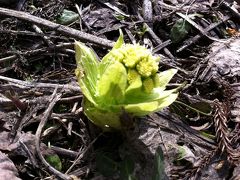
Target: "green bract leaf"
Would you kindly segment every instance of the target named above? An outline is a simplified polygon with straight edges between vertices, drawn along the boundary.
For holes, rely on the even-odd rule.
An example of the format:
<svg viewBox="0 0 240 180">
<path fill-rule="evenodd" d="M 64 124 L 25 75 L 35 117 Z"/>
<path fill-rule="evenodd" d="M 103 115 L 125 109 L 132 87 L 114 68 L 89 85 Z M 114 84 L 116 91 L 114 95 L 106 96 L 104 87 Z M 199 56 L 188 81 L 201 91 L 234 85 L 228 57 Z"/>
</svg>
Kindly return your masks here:
<svg viewBox="0 0 240 180">
<path fill-rule="evenodd" d="M 95 102 L 94 98 L 96 90 L 97 80 L 99 72 L 98 63 L 98 62 L 97 58 L 95 54 L 91 49 L 87 47 L 83 44 L 79 42 L 75 42 L 75 56 L 77 64 L 77 68 L 75 72 L 80 86 L 83 93 L 88 99 L 89 100 L 93 103 Z"/>
<path fill-rule="evenodd" d="M 178 95 L 179 94 L 175 93 L 169 95 L 164 98 L 157 100 L 153 100 L 155 101 L 141 103 L 135 104 L 129 104 L 124 106 L 124 109 L 131 114 L 135 116 L 142 116 L 150 114 L 150 113 L 158 111 L 168 106 L 173 103 L 176 99 Z"/>
<path fill-rule="evenodd" d="M 154 101 L 152 102 L 148 102 L 136 104 L 131 104 L 124 106 L 124 110 L 125 108 L 126 112 L 128 112 L 136 116 L 143 116 L 153 112 L 156 110 L 157 110 L 158 106 L 158 101 Z"/>
<path fill-rule="evenodd" d="M 158 74 L 157 75 L 159 79 L 157 80 L 160 82 L 157 82 L 159 87 L 161 87 L 165 89 L 166 86 L 175 74 L 177 73 L 177 69 L 171 69 L 161 72 Z"/>
<path fill-rule="evenodd" d="M 87 117 L 96 125 L 102 128 L 102 129 L 106 129 L 110 127 L 116 129 L 120 129 L 121 127 L 120 117 L 120 113 L 122 113 L 121 108 L 122 107 L 115 106 L 117 107 L 106 109 L 101 109 L 95 106 L 89 101 L 86 99 L 84 99 L 84 103 L 83 104 L 84 108 L 84 112 Z"/>
<path fill-rule="evenodd" d="M 111 64 L 116 63 L 112 60 L 111 55 L 112 54 L 106 54 L 108 55 L 104 56 L 99 66 L 99 80 L 100 78 L 109 67 Z"/>
<path fill-rule="evenodd" d="M 99 104 L 106 106 L 120 104 L 124 101 L 124 95 L 127 84 L 127 74 L 126 70 L 122 64 L 117 61 L 114 62 L 114 63 L 109 66 L 109 68 L 107 68 L 105 72 L 101 77 L 98 83 L 98 87 L 97 85 L 98 90 L 97 99 Z"/>
<path fill-rule="evenodd" d="M 114 45 L 113 49 L 117 49 L 121 47 L 124 43 L 123 34 L 121 28 L 119 32 L 120 32 L 120 35 L 118 39 Z"/>
<path fill-rule="evenodd" d="M 148 94 L 139 90 L 137 91 L 136 89 L 135 93 L 132 93 L 131 96 L 126 96 L 125 104 L 135 104 L 143 102 L 148 102 L 160 100 L 167 97 L 173 93 L 177 91 L 178 88 L 177 88 L 170 90 L 165 90 L 164 92 L 163 88 L 154 88 L 152 93 Z"/>
<path fill-rule="evenodd" d="M 115 49 L 117 49 L 121 47 L 124 43 L 123 34 L 121 30 L 120 31 L 120 35 L 117 41 L 114 45 L 113 49 L 109 53 L 104 56 L 100 64 L 99 69 L 99 73 L 101 77 L 102 75 L 106 70 L 107 69 L 108 69 L 111 64 L 115 62 L 114 56 L 112 55 L 112 51 Z M 118 55 L 119 56 L 121 56 L 120 52 Z"/>
<path fill-rule="evenodd" d="M 142 85 L 142 81 L 140 76 L 136 76 L 132 81 L 131 83 L 126 90 L 126 96 L 127 98 L 133 96 L 134 96 L 135 93 L 137 93 L 141 92 Z"/>
</svg>

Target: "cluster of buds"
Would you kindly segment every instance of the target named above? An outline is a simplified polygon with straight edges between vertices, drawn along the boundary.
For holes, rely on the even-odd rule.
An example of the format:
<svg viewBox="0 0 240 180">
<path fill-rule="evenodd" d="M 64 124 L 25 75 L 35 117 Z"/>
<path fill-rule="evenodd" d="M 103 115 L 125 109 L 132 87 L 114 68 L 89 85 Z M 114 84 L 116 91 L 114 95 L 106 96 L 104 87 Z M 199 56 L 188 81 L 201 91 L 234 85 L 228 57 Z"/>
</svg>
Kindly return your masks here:
<svg viewBox="0 0 240 180">
<path fill-rule="evenodd" d="M 138 45 L 138 44 L 134 45 L 130 44 L 123 44 L 121 48 L 115 49 L 111 51 L 110 52 L 105 58 L 109 58 L 113 60 L 117 60 L 118 61 L 124 65 L 127 71 L 128 78 L 128 84 L 129 86 L 136 81 L 139 81 L 139 78 L 142 82 L 142 85 L 144 90 L 149 93 L 153 90 L 153 88 L 158 86 L 159 84 L 159 79 L 157 74 L 158 68 L 158 66 L 160 58 L 152 55 L 151 51 L 147 49 L 143 46 Z"/>
</svg>

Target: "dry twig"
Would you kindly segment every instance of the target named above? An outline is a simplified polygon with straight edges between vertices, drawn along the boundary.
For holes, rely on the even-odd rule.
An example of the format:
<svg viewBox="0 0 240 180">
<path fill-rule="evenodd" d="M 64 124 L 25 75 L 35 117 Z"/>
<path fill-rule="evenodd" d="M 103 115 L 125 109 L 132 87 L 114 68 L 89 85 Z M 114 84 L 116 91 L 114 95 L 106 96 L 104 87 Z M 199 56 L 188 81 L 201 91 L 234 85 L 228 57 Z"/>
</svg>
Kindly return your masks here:
<svg viewBox="0 0 240 180">
<path fill-rule="evenodd" d="M 59 89 L 68 90 L 74 92 L 80 92 L 80 88 L 77 86 L 75 86 L 67 84 L 63 85 L 50 83 L 40 83 L 28 82 L 15 79 L 11 78 L 10 78 L 3 76 L 0 75 L 0 80 L 6 81 L 12 85 L 12 86 L 24 88 L 42 88 L 53 89 L 57 87 L 59 87 Z"/>
<path fill-rule="evenodd" d="M 49 117 L 54 106 L 59 99 L 60 99 L 61 95 L 62 94 L 56 94 L 57 92 L 57 87 L 53 93 L 52 98 L 48 107 L 44 113 L 44 114 L 38 127 L 36 134 L 36 143 L 35 141 L 36 151 L 38 156 L 44 166 L 52 173 L 58 177 L 64 180 L 70 180 L 71 178 L 71 177 L 67 175 L 62 173 L 51 166 L 44 158 L 41 152 L 40 146 L 40 142 L 41 134 L 46 123 Z"/>
<path fill-rule="evenodd" d="M 109 40 L 105 39 L 83 32 L 77 30 L 66 26 L 55 23 L 29 14 L 25 12 L 12 10 L 11 9 L 1 8 L 0 6 L 0 14 L 2 15 L 9 16 L 24 20 L 32 23 L 37 24 L 40 26 L 43 26 L 56 31 L 74 38 L 79 39 L 85 42 L 88 42 L 96 44 L 101 46 L 104 47 L 110 48 L 113 47 L 113 42 Z"/>
</svg>

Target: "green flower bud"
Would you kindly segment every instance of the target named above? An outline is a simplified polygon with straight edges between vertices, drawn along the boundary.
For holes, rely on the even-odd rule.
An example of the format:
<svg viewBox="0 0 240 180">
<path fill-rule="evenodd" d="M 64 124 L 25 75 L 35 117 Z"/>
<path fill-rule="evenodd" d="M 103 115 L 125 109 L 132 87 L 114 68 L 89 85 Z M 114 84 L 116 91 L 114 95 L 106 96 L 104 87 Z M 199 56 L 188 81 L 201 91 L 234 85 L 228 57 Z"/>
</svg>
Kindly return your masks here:
<svg viewBox="0 0 240 180">
<path fill-rule="evenodd" d="M 155 74 L 152 79 L 153 79 L 154 85 L 154 87 L 157 87 L 161 84 L 159 74 Z"/>
<path fill-rule="evenodd" d="M 134 68 L 139 61 L 145 57 L 150 54 L 150 51 L 148 50 L 144 47 L 137 44 L 135 45 L 130 44 L 126 44 L 122 49 L 125 53 L 125 58 L 123 59 L 123 63 L 124 63 L 126 67 L 133 68 Z"/>
<path fill-rule="evenodd" d="M 139 74 L 144 77 L 148 77 L 155 74 L 158 70 L 158 63 L 154 57 L 150 56 L 148 57 L 143 59 L 137 64 L 136 68 Z"/>
<path fill-rule="evenodd" d="M 154 87 L 154 83 L 152 79 L 152 78 L 149 77 L 149 78 L 144 79 L 143 82 L 143 87 L 145 92 L 147 93 L 151 93 Z"/>
<path fill-rule="evenodd" d="M 134 69 L 129 69 L 128 72 L 128 78 L 127 79 L 129 84 L 131 84 L 140 76 L 138 72 Z"/>
<path fill-rule="evenodd" d="M 122 62 L 124 58 L 124 54 L 118 49 L 117 49 L 110 51 L 110 57 L 108 58 L 113 58 L 113 60 L 118 60 L 116 61 Z"/>
</svg>

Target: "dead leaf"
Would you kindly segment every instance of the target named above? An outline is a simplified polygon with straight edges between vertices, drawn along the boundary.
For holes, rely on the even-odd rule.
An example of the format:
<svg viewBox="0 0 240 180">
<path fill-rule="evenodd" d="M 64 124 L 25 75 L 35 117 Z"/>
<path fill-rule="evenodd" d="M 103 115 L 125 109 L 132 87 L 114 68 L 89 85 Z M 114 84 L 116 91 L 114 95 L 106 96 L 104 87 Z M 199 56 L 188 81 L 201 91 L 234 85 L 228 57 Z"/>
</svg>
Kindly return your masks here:
<svg viewBox="0 0 240 180">
<path fill-rule="evenodd" d="M 116 21 L 115 17 L 113 15 L 113 11 L 107 8 L 102 8 L 100 9 L 91 11 L 88 15 L 83 16 L 83 21 L 84 21 L 92 27 L 97 28 L 104 28 L 109 26 L 109 25 L 114 23 L 114 21 Z"/>
<path fill-rule="evenodd" d="M 17 169 L 13 163 L 6 155 L 7 154 L 5 154 L 0 151 L 0 179 L 5 180 L 22 180 L 16 176 L 18 176 L 18 172 Z"/>
<path fill-rule="evenodd" d="M 20 147 L 20 145 L 19 140 L 20 140 L 30 148 L 30 146 L 32 146 L 31 149 L 34 149 L 34 145 L 35 137 L 33 134 L 29 133 L 18 133 L 15 138 L 14 141 L 11 137 L 11 136 L 10 132 L 6 131 L 2 131 L 0 134 L 0 150 L 9 151 L 17 153 L 17 155 L 26 155 L 21 151 L 18 152 L 18 150 Z"/>
</svg>

